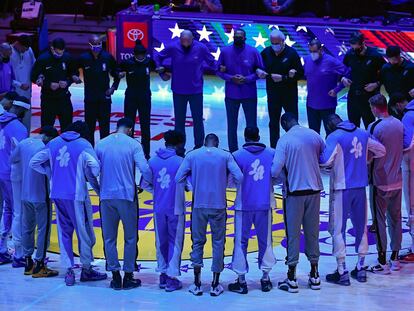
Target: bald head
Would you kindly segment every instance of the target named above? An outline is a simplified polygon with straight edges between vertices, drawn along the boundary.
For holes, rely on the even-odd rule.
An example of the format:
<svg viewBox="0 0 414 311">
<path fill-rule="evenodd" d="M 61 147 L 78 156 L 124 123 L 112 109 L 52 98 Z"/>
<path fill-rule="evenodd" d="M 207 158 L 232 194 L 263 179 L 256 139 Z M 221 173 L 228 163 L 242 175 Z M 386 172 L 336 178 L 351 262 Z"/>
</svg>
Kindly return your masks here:
<svg viewBox="0 0 414 311">
<path fill-rule="evenodd" d="M 189 51 L 190 48 L 193 43 L 193 37 L 194 39 L 193 33 L 189 30 L 185 30 L 181 32 L 180 37 L 180 42 L 185 51 Z"/>
<path fill-rule="evenodd" d="M 92 45 L 97 45 L 101 43 L 101 40 L 99 36 L 95 34 L 93 36 L 92 34 L 89 38 L 89 43 Z"/>
</svg>

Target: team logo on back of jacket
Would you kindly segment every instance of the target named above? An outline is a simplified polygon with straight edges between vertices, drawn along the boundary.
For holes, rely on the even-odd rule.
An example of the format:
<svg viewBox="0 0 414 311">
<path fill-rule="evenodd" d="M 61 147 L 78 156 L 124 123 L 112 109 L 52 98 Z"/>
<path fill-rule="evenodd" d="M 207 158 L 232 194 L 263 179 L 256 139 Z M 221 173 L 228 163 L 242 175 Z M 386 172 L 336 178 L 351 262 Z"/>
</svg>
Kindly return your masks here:
<svg viewBox="0 0 414 311">
<path fill-rule="evenodd" d="M 159 177 L 157 178 L 157 182 L 161 184 L 160 185 L 161 189 L 165 189 L 169 188 L 169 186 L 171 179 L 169 174 L 167 174 L 167 170 L 164 166 L 159 172 Z"/>
<path fill-rule="evenodd" d="M 249 171 L 249 175 L 253 175 L 253 180 L 256 181 L 262 180 L 264 175 L 264 166 L 262 165 L 260 165 L 260 161 L 261 160 L 257 159 L 251 164 L 252 169 L 253 170 Z"/>
<path fill-rule="evenodd" d="M 56 159 L 58 162 L 59 160 L 59 166 L 62 167 L 67 167 L 70 160 L 70 155 L 67 151 L 67 146 L 63 146 L 63 147 L 59 149 L 59 154 Z"/>
<path fill-rule="evenodd" d="M 352 143 L 353 148 L 350 151 L 350 153 L 353 153 L 356 159 L 360 158 L 362 155 L 362 146 L 361 142 L 358 142 L 358 138 L 356 137 L 354 137 Z"/>
</svg>

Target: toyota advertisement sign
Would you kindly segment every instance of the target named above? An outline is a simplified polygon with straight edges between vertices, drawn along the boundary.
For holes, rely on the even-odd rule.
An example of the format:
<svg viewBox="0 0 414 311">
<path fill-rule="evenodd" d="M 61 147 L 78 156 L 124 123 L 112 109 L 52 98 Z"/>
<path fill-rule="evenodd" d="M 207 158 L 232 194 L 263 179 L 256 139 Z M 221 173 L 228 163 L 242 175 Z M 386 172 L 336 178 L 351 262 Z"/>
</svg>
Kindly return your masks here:
<svg viewBox="0 0 414 311">
<path fill-rule="evenodd" d="M 137 21 L 137 16 L 135 15 L 132 16 L 124 15 L 123 18 L 118 18 L 117 23 L 117 60 L 120 61 L 127 59 L 133 56 L 133 50 L 135 46 L 135 41 L 139 39 L 145 47 L 151 46 L 151 17 L 146 15 L 139 16 L 141 20 Z"/>
</svg>

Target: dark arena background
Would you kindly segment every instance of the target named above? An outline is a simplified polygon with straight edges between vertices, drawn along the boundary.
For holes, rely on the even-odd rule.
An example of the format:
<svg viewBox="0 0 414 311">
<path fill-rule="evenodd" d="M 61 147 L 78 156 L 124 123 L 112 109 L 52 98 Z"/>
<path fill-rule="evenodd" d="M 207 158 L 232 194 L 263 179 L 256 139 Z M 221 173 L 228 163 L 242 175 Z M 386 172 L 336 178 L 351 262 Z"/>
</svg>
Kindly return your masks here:
<svg viewBox="0 0 414 311">
<path fill-rule="evenodd" d="M 223 12 L 201 12 L 197 6 L 178 1 L 72 0 L 57 0 L 29 1 L 30 5 L 40 5 L 31 18 L 23 18 L 25 5 L 22 0 L 0 0 L 0 41 L 14 43 L 21 34 L 28 34 L 35 57 L 48 50 L 52 39 L 63 38 L 66 43 L 66 49 L 75 57 L 90 49 L 88 42 L 91 35 L 95 34 L 101 37 L 105 49 L 120 63 L 134 56 L 135 43 L 139 38 L 151 56 L 178 41 L 183 30 L 190 30 L 194 35 L 194 41 L 204 44 L 217 62 L 224 47 L 234 44 L 235 30 L 242 29 L 246 32 L 246 43 L 260 52 L 271 45 L 270 33 L 277 28 L 286 36 L 285 44 L 296 50 L 303 65 L 305 57 L 309 55 L 309 42 L 316 38 L 322 43 L 324 52 L 342 61 L 350 47 L 349 40 L 352 33 L 359 32 L 364 36 L 366 45 L 375 48 L 384 58 L 388 46 L 399 46 L 404 59 L 414 63 L 414 0 L 293 0 L 289 11 L 272 14 L 260 0 L 222 0 Z M 250 232 L 247 258 L 250 272 L 245 276 L 250 289 L 248 295 L 238 295 L 227 290 L 227 285 L 237 278 L 231 266 L 235 234 L 235 189 L 227 189 L 227 210 L 224 269 L 220 279 L 226 291 L 218 298 L 208 296 L 212 251 L 210 226 L 207 231 L 202 278 L 205 294 L 201 297 L 192 296 L 187 289 L 193 283 L 193 268 L 190 261 L 192 247 L 191 228 L 192 192 L 186 192 L 184 242 L 180 271 L 183 289 L 170 293 L 159 290 L 155 241 L 154 205 L 152 193 L 145 191 L 139 193 L 137 277 L 141 278 L 142 286 L 131 291 L 114 291 L 109 288 L 109 281 L 93 282 L 78 282 L 72 287 L 64 286 L 65 269 L 61 266 L 55 205 L 52 213 L 50 244 L 47 255 L 48 266 L 59 271 L 58 277 L 37 279 L 23 275 L 23 268 L 12 268 L 11 264 L 0 265 L 0 310 L 211 310 L 218 308 L 229 310 L 352 310 L 361 311 L 392 310 L 405 311 L 414 310 L 414 264 L 401 262 L 401 271 L 394 271 L 389 275 L 368 274 L 368 283 L 359 283 L 352 278 L 350 286 L 340 286 L 325 282 L 325 276 L 337 267 L 332 251 L 329 217 L 330 190 L 328 174 L 322 173 L 324 189 L 321 193 L 320 226 L 319 242 L 321 254 L 319 264 L 322 286 L 321 291 L 311 291 L 307 285 L 309 266 L 305 253 L 303 232 L 301 233 L 300 260 L 297 271 L 300 292 L 295 295 L 278 290 L 277 282 L 285 279 L 287 268 L 285 261 L 287 246 L 281 185 L 273 187 L 276 206 L 272 212 L 272 243 L 277 262 L 270 274 L 274 289 L 267 294 L 260 290 L 261 272 L 258 268 L 258 241 L 255 227 Z M 174 129 L 175 120 L 170 82 L 164 81 L 153 71 L 150 75 L 152 97 L 150 121 L 151 131 L 151 156 L 155 156 L 155 150 L 164 147 L 163 132 Z M 215 133 L 219 138 L 221 148 L 228 150 L 224 81 L 207 69 L 204 75 L 203 101 L 203 114 L 205 133 Z M 100 272 L 105 272 L 106 265 L 101 225 L 100 201 L 98 196 L 89 186 L 96 243 L 93 249 L 94 265 Z M 262 142 L 269 146 L 269 120 L 265 79 L 257 79 L 257 122 Z M 110 132 L 115 132 L 117 121 L 123 117 L 126 81 L 122 78 L 120 84 L 112 96 L 110 119 Z M 74 121 L 85 119 L 84 98 L 84 83 L 70 85 Z M 31 136 L 39 135 L 41 126 L 40 87 L 33 83 L 32 99 Z M 355 251 L 355 231 L 349 219 L 346 235 L 347 266 L 352 271 L 358 255 Z M 298 82 L 299 124 L 308 126 L 306 103 L 308 91 L 306 79 Z M 407 207 L 402 199 L 402 254 L 409 252 L 412 240 L 409 232 Z M 348 87 L 337 93 L 336 113 L 347 120 Z M 376 234 L 368 232 L 367 240 L 369 248 L 365 264 L 370 265 L 377 261 Z M 185 123 L 188 151 L 193 148 L 193 119 L 188 108 Z M 124 230 L 120 224 L 117 237 L 119 258 L 124 259 Z M 73 247 L 76 256 L 74 269 L 77 279 L 81 272 L 77 238 L 74 234 Z M 244 139 L 245 118 L 240 111 L 238 126 L 239 147 Z M 140 119 L 137 115 L 134 137 L 141 142 Z M 9 253 L 14 251 L 13 237 L 8 237 Z M 367 229 L 373 222 L 372 214 L 368 211 Z M 95 142 L 99 141 L 99 126 L 95 132 Z M 321 138 L 327 138 L 322 126 Z M 163 64 L 170 70 L 171 62 Z M 389 98 L 383 86 L 381 92 Z M 262 1 L 271 5 L 273 1 Z M 79 77 L 84 80 L 82 70 Z M 57 119 L 55 126 L 60 130 Z M 392 251 L 388 248 L 388 258 Z"/>
</svg>

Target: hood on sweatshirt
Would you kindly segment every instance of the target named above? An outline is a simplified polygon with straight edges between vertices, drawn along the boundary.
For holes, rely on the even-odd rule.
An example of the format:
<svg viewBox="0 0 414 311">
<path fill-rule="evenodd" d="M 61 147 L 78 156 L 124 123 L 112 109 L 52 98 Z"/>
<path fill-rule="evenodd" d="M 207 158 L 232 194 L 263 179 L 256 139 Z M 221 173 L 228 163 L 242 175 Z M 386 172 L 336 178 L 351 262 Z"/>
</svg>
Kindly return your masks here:
<svg viewBox="0 0 414 311">
<path fill-rule="evenodd" d="M 261 153 L 265 148 L 266 150 L 266 145 L 265 145 L 261 143 L 247 143 L 243 145 L 243 148 L 247 151 L 251 153 L 258 154 L 256 153 Z"/>
<path fill-rule="evenodd" d="M 356 130 L 357 128 L 354 124 L 349 121 L 343 121 L 338 124 L 336 128 L 339 129 L 349 132 L 352 132 Z"/>
<path fill-rule="evenodd" d="M 17 119 L 17 116 L 15 114 L 5 111 L 4 113 L 0 115 L 0 123 L 7 123 L 13 120 L 13 119 Z"/>
<path fill-rule="evenodd" d="M 406 111 L 409 110 L 414 110 L 414 100 L 413 100 L 409 102 L 404 110 Z"/>
<path fill-rule="evenodd" d="M 171 148 L 161 148 L 156 151 L 156 155 L 160 157 L 162 159 L 167 159 L 176 155 L 176 150 Z"/>
<path fill-rule="evenodd" d="M 79 138 L 80 136 L 80 134 L 76 132 L 72 131 L 68 131 L 63 133 L 59 136 L 64 140 L 67 141 L 73 141 Z"/>
</svg>

